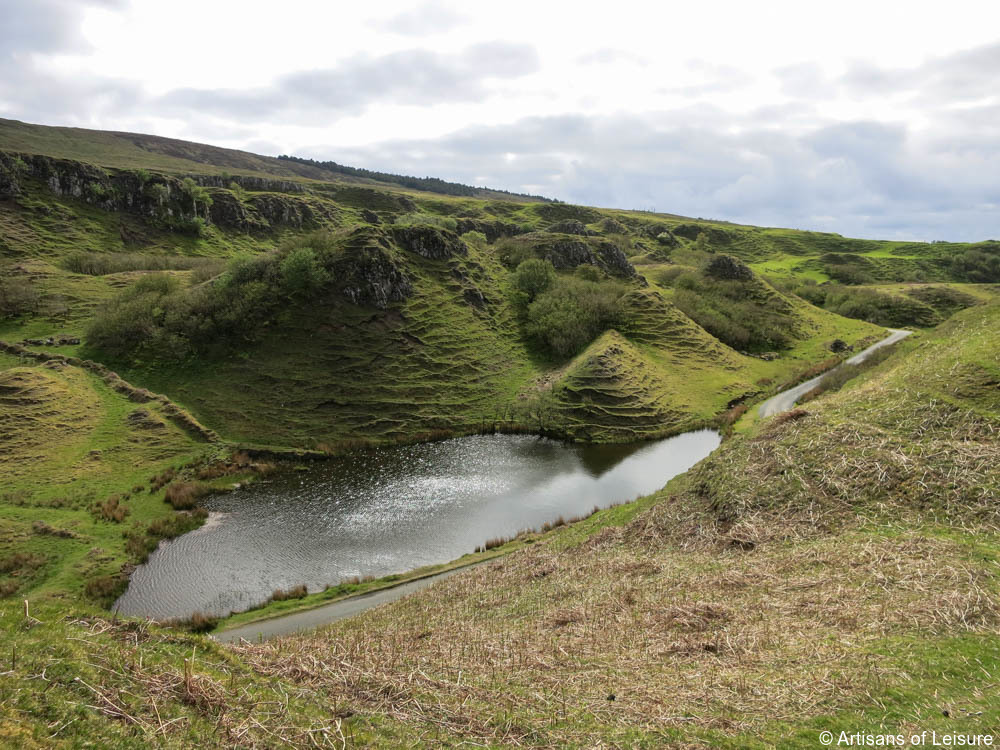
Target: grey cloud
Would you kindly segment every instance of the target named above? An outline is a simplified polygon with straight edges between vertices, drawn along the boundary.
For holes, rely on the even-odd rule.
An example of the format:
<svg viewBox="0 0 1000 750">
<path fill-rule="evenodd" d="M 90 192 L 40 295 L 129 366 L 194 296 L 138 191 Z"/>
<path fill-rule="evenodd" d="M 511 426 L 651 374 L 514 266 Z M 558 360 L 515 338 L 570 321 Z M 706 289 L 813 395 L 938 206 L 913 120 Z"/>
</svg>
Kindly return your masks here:
<svg viewBox="0 0 1000 750">
<path fill-rule="evenodd" d="M 464 24 L 465 16 L 449 8 L 438 3 L 430 2 L 408 11 L 403 12 L 385 20 L 372 22 L 371 26 L 380 30 L 407 36 L 425 36 L 450 30 Z"/>
<path fill-rule="evenodd" d="M 854 62 L 838 83 L 850 94 L 856 96 L 883 96 L 903 93 L 939 102 L 960 102 L 994 96 L 1000 86 L 1000 42 L 928 60 L 918 66 L 884 69 L 867 62 Z"/>
<path fill-rule="evenodd" d="M 282 76 L 269 86 L 248 90 L 181 89 L 169 93 L 153 104 L 172 112 L 212 112 L 224 116 L 257 119 L 273 118 L 283 113 L 294 112 L 328 120 L 332 117 L 359 113 L 372 104 L 383 101 L 406 105 L 428 105 L 446 102 L 481 101 L 489 95 L 488 80 L 493 79 L 511 79 L 534 72 L 539 66 L 537 51 L 528 45 L 495 42 L 473 45 L 456 55 L 446 55 L 425 50 L 402 51 L 374 58 L 366 56 L 355 57 L 332 69 L 300 72 Z"/>
<path fill-rule="evenodd" d="M 862 122 L 817 127 L 798 137 L 767 128 L 745 127 L 738 135 L 728 131 L 732 120 L 720 112 L 711 127 L 707 111 L 696 128 L 686 123 L 682 111 L 639 116 L 529 118 L 508 126 L 467 128 L 440 140 L 387 142 L 368 148 L 345 150 L 318 147 L 299 151 L 304 155 L 410 174 L 432 174 L 466 183 L 480 181 L 493 187 L 538 192 L 578 203 L 629 208 L 651 208 L 685 215 L 721 218 L 760 225 L 810 228 L 864 237 L 973 240 L 1000 235 L 996 210 L 1000 197 L 1000 154 L 989 138 L 965 142 L 961 154 L 937 139 L 918 143 L 904 127 Z"/>
</svg>

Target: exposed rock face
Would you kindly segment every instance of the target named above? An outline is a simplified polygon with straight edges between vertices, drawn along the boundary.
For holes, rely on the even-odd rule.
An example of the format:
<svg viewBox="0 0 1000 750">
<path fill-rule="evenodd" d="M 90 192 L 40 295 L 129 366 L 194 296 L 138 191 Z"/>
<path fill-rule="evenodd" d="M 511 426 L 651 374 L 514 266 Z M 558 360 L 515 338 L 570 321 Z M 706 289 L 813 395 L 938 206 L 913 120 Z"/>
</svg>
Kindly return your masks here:
<svg viewBox="0 0 1000 750">
<path fill-rule="evenodd" d="M 473 307 L 480 310 L 484 309 L 489 305 L 489 301 L 476 286 L 463 289 L 463 297 L 466 302 Z"/>
<path fill-rule="evenodd" d="M 376 225 L 380 225 L 381 221 L 376 213 L 368 209 L 365 209 L 361 211 L 360 215 L 363 220 L 371 224 Z"/>
<path fill-rule="evenodd" d="M 512 222 L 500 221 L 487 221 L 470 218 L 462 218 L 457 221 L 457 233 L 461 235 L 471 231 L 478 231 L 485 235 L 488 242 L 492 243 L 502 237 L 510 237 L 526 233 L 528 230 Z"/>
<path fill-rule="evenodd" d="M 580 240 L 566 239 L 555 242 L 537 249 L 540 257 L 550 261 L 555 268 L 560 270 L 574 268 L 582 264 L 596 265 L 595 258 L 590 246 L 585 242 Z"/>
<path fill-rule="evenodd" d="M 212 193 L 213 202 L 209 210 L 210 221 L 221 226 L 238 229 L 249 232 L 266 230 L 270 228 L 268 222 L 261 218 L 258 213 L 228 190 L 219 190 Z"/>
<path fill-rule="evenodd" d="M 580 221 L 572 219 L 561 221 L 550 226 L 547 231 L 554 233 L 559 233 L 583 236 L 595 236 L 597 233 L 589 229 Z"/>
<path fill-rule="evenodd" d="M 189 175 L 197 184 L 205 187 L 224 188 L 228 189 L 231 183 L 235 183 L 246 190 L 251 191 L 302 194 L 306 193 L 306 187 L 299 183 L 256 176 L 234 175 L 230 176 L 216 175 Z"/>
<path fill-rule="evenodd" d="M 610 217 L 603 220 L 600 225 L 601 227 L 601 231 L 606 234 L 624 234 L 628 233 L 628 228 L 622 223 Z"/>
<path fill-rule="evenodd" d="M 657 242 L 666 247 L 672 248 L 679 246 L 680 243 L 676 236 L 668 229 L 657 234 L 655 238 Z"/>
<path fill-rule="evenodd" d="M 106 170 L 79 162 L 36 155 L 0 153 L 0 197 L 17 195 L 20 190 L 16 164 L 19 159 L 26 174 L 43 181 L 57 195 L 79 199 L 108 211 L 126 212 L 157 219 L 189 220 L 200 217 L 224 227 L 250 232 L 270 231 L 274 226 L 309 227 L 336 216 L 336 208 L 324 202 L 311 201 L 304 195 L 305 187 L 296 183 L 259 177 L 191 175 L 191 179 L 197 184 L 208 188 L 212 204 L 193 202 L 180 177 L 129 170 Z M 227 187 L 234 182 L 246 190 L 259 191 L 244 201 L 237 198 Z"/>
<path fill-rule="evenodd" d="M 643 236 L 655 240 L 662 245 L 666 247 L 677 247 L 680 243 L 678 239 L 667 224 L 656 222 L 641 225 L 638 231 Z"/>
<path fill-rule="evenodd" d="M 747 281 L 753 279 L 754 276 L 752 270 L 741 261 L 731 256 L 723 254 L 718 254 L 713 257 L 706 267 L 706 273 L 716 279 L 725 280 Z"/>
<path fill-rule="evenodd" d="M 0 199 L 4 199 L 16 197 L 20 194 L 19 169 L 19 164 L 15 156 L 4 153 L 0 153 Z"/>
<path fill-rule="evenodd" d="M 613 276 L 632 278 L 636 276 L 636 271 L 622 251 L 615 244 L 608 241 L 591 242 L 566 237 L 550 241 L 542 240 L 533 246 L 539 258 L 549 260 L 557 270 L 571 269 L 586 264 L 597 266 Z"/>
<path fill-rule="evenodd" d="M 381 310 L 387 309 L 392 303 L 403 301 L 412 294 L 413 288 L 409 279 L 387 251 L 380 247 L 369 246 L 356 251 L 338 262 L 337 274 L 343 283 L 342 292 L 353 304 L 373 306 Z"/>
<path fill-rule="evenodd" d="M 442 260 L 457 256 L 466 256 L 468 252 L 466 245 L 452 232 L 431 226 L 411 226 L 409 227 L 393 227 L 392 232 L 393 238 L 404 249 L 431 260 Z"/>
<path fill-rule="evenodd" d="M 609 273 L 613 275 L 628 278 L 634 277 L 638 274 L 621 249 L 612 242 L 603 241 L 598 244 L 596 255 L 597 264 Z"/>
</svg>

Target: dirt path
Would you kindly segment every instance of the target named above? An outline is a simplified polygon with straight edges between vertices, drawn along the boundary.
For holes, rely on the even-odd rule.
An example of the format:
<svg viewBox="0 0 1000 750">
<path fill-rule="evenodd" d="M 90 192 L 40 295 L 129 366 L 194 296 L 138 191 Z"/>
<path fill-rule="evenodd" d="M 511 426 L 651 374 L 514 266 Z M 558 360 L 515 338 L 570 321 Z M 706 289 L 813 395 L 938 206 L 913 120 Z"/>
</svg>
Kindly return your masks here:
<svg viewBox="0 0 1000 750">
<path fill-rule="evenodd" d="M 762 403 L 757 411 L 760 418 L 770 417 L 793 408 L 797 400 L 817 385 L 825 376 L 846 364 L 856 365 L 864 361 L 873 352 L 883 347 L 893 344 L 911 334 L 911 331 L 890 328 L 891 335 L 850 358 L 840 365 L 818 376 L 780 393 Z"/>
</svg>

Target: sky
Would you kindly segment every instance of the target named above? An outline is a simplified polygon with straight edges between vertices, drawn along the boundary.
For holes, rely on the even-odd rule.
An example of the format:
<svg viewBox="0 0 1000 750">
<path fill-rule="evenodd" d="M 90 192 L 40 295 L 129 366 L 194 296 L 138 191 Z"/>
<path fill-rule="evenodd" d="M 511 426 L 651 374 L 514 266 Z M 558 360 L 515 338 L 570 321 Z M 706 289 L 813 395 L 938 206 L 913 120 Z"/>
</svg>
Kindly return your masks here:
<svg viewBox="0 0 1000 750">
<path fill-rule="evenodd" d="M 754 224 L 836 232 L 853 237 L 959 241 L 1000 237 L 1000 3 L 962 0 L 936 4 L 879 0 L 653 3 L 628 0 L 596 4 L 511 0 L 497 3 L 295 0 L 260 2 L 256 0 L 0 0 L 0 116 L 35 123 L 150 133 L 274 155 L 285 153 L 373 169 L 539 194 L 588 205 L 641 209 Z"/>
</svg>

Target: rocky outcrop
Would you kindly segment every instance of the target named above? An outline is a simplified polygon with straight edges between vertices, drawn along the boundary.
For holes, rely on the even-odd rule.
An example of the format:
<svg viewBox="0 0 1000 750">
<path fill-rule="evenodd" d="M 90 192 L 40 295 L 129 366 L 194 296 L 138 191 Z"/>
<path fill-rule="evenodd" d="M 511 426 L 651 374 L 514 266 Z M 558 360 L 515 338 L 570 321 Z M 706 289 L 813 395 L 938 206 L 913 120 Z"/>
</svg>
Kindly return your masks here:
<svg viewBox="0 0 1000 750">
<path fill-rule="evenodd" d="M 209 211 L 210 221 L 214 224 L 251 233 L 270 229 L 270 223 L 261 216 L 254 207 L 250 206 L 230 191 L 226 190 L 218 190 L 211 193 L 213 201 Z"/>
<path fill-rule="evenodd" d="M 229 189 L 233 183 L 247 191 L 289 193 L 294 194 L 303 194 L 307 192 L 305 185 L 300 183 L 257 176 L 237 175 L 221 175 L 188 175 L 199 186 Z"/>
<path fill-rule="evenodd" d="M 637 276 L 636 271 L 620 248 L 612 242 L 605 240 L 587 240 L 569 235 L 550 235 L 546 233 L 535 233 L 522 239 L 530 244 L 536 256 L 549 261 L 558 270 L 568 270 L 587 264 L 600 268 L 611 275 L 623 278 L 633 278 Z"/>
<path fill-rule="evenodd" d="M 341 291 L 353 304 L 373 306 L 383 311 L 393 303 L 405 300 L 413 293 L 412 283 L 404 272 L 386 250 L 377 246 L 369 246 L 351 251 L 337 263 L 336 273 L 341 282 Z"/>
<path fill-rule="evenodd" d="M 0 200 L 13 198 L 19 195 L 21 191 L 19 175 L 22 166 L 22 161 L 13 155 L 0 152 Z"/>
<path fill-rule="evenodd" d="M 539 257 L 550 261 L 555 268 L 560 270 L 571 269 L 583 264 L 596 265 L 596 259 L 589 245 L 582 240 L 570 239 L 560 239 L 537 249 Z"/>
<path fill-rule="evenodd" d="M 308 228 L 336 219 L 337 210 L 333 205 L 306 197 L 306 188 L 298 183 L 261 177 L 196 175 L 185 178 L 137 170 L 105 170 L 85 163 L 36 155 L 0 153 L 0 197 L 15 195 L 20 191 L 19 171 L 44 182 L 48 189 L 57 195 L 78 199 L 108 211 L 126 212 L 156 219 L 188 221 L 198 218 L 226 228 L 251 233 L 269 231 L 276 227 Z M 184 184 L 186 179 L 201 187 L 211 200 L 193 199 L 190 183 Z M 245 191 L 256 191 L 247 197 L 237 196 L 229 187 L 233 182 Z"/>
<path fill-rule="evenodd" d="M 465 244 L 455 233 L 432 226 L 427 225 L 419 226 L 392 227 L 392 235 L 397 244 L 404 249 L 431 260 L 443 260 L 457 256 L 466 256 L 469 252 Z"/>
<path fill-rule="evenodd" d="M 718 254 L 711 259 L 705 268 L 706 274 L 716 279 L 736 281 L 748 281 L 754 278 L 752 270 L 741 261 L 731 256 L 723 254 Z"/>
<path fill-rule="evenodd" d="M 596 247 L 596 264 L 612 275 L 627 278 L 631 278 L 637 275 L 636 270 L 628 260 L 623 251 L 614 243 L 602 240 Z"/>
<path fill-rule="evenodd" d="M 503 237 L 511 237 L 523 234 L 530 231 L 519 225 L 511 222 L 498 220 L 494 221 L 489 221 L 471 218 L 460 218 L 457 223 L 457 233 L 461 235 L 471 231 L 481 232 L 486 237 L 488 242 L 492 243 Z"/>
<path fill-rule="evenodd" d="M 622 223 L 614 219 L 609 217 L 600 222 L 601 231 L 605 234 L 628 234 L 628 228 Z"/>
<path fill-rule="evenodd" d="M 568 219 L 552 224 L 547 231 L 554 233 L 570 234 L 580 236 L 594 236 L 598 234 L 591 230 L 584 224 L 580 221 L 573 219 Z"/>
</svg>

